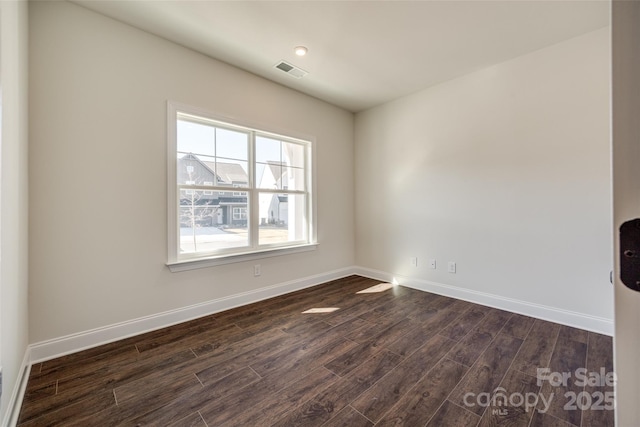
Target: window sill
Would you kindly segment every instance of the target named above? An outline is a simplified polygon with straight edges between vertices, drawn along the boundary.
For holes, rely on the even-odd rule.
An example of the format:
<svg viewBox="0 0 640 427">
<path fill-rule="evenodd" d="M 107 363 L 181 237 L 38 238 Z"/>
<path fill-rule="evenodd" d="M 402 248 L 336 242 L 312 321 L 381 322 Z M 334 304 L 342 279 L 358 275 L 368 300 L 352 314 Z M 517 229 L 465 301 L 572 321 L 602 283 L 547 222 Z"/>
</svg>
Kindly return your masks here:
<svg viewBox="0 0 640 427">
<path fill-rule="evenodd" d="M 318 243 L 288 247 L 276 248 L 237 254 L 205 258 L 184 260 L 166 263 L 171 272 L 177 272 L 212 267 L 228 264 L 279 256 L 316 250 Z"/>
</svg>

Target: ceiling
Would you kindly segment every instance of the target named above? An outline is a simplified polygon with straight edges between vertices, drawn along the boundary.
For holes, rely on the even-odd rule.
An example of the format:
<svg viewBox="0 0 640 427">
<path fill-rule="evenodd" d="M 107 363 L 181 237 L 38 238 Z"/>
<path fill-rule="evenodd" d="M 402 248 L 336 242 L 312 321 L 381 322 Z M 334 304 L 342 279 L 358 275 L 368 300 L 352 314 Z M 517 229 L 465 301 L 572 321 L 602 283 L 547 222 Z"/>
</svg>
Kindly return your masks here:
<svg viewBox="0 0 640 427">
<path fill-rule="evenodd" d="M 165 1 L 112 1 L 76 0 L 75 3 L 263 77 L 354 112 L 358 112 L 442 82 L 608 25 L 609 21 L 609 2 L 604 0 L 592 1 L 525 1 L 513 0 L 491 1 Z M 273 67 L 282 59 L 308 72 L 307 76 L 297 79 Z M 305 45 L 309 51 L 305 57 L 297 57 L 293 50 L 296 45 Z"/>
</svg>

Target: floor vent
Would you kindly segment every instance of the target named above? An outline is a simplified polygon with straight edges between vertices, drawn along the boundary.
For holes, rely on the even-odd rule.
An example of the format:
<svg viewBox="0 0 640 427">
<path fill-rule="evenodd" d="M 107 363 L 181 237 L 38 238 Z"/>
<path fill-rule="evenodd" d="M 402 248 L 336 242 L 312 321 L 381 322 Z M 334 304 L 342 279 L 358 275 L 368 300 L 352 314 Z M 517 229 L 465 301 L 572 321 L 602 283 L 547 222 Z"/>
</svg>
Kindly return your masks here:
<svg viewBox="0 0 640 427">
<path fill-rule="evenodd" d="M 291 64 L 284 61 L 282 61 L 275 65 L 275 69 L 276 68 L 292 76 L 299 79 L 303 77 L 309 73 Z"/>
</svg>

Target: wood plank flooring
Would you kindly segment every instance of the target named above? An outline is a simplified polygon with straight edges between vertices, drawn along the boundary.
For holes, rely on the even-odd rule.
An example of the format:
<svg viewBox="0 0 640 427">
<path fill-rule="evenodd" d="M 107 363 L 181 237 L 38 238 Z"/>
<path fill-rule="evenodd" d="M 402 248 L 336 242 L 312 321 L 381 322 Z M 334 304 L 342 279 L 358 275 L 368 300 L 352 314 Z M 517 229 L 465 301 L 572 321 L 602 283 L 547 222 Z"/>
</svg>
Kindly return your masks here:
<svg viewBox="0 0 640 427">
<path fill-rule="evenodd" d="M 351 427 L 382 426 L 560 426 L 564 427 L 613 426 L 614 410 L 605 410 L 606 398 L 613 388 L 601 382 L 583 383 L 575 372 L 612 372 L 612 338 L 508 312 L 398 286 L 378 293 L 356 293 L 380 282 L 356 276 L 343 279 L 33 365 L 19 419 L 19 426 L 347 426 Z M 538 379 L 538 368 L 549 368 L 550 373 L 568 373 L 572 376 L 560 384 Z M 339 307 L 332 313 L 302 314 L 305 309 Z"/>
</svg>

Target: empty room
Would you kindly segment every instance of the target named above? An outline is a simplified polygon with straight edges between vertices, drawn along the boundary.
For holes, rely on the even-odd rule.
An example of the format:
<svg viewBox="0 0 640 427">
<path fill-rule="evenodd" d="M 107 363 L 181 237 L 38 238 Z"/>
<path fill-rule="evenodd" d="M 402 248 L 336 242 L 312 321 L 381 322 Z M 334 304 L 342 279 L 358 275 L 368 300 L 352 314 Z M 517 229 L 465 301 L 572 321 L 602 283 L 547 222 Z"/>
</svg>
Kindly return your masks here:
<svg viewBox="0 0 640 427">
<path fill-rule="evenodd" d="M 0 349 L 2 426 L 624 426 L 640 425 L 639 393 L 640 233 L 639 143 L 640 7 L 636 1 L 42 1 L 0 1 Z"/>
</svg>

